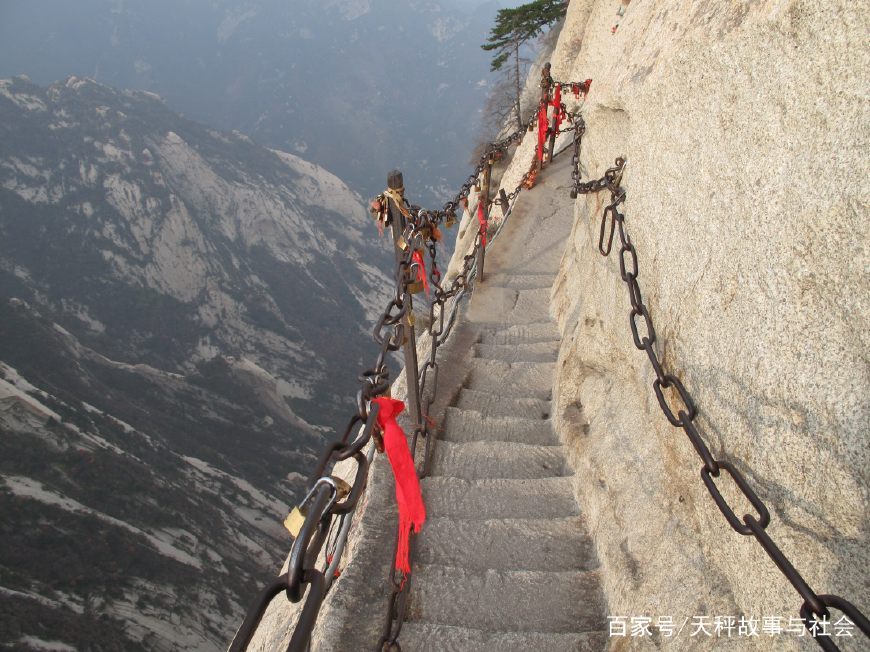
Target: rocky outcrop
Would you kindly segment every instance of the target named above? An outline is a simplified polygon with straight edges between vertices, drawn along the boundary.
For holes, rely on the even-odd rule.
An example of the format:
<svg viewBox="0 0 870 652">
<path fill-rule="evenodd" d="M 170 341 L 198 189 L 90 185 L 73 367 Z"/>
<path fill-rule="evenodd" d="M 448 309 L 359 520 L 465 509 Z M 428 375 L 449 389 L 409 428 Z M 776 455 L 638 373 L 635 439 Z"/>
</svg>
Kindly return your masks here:
<svg viewBox="0 0 870 652">
<path fill-rule="evenodd" d="M 242 135 L 216 132 L 180 117 L 150 94 L 117 90 L 75 76 L 44 89 L 21 77 L 0 82 L 0 512 L 0 648 L 220 649 L 244 613 L 245 603 L 280 557 L 288 537 L 279 520 L 304 489 L 302 475 L 317 459 L 326 429 L 344 420 L 355 377 L 334 371 L 355 365 L 369 346 L 370 317 L 382 308 L 387 279 L 377 266 L 387 258 L 359 198 L 335 176 L 295 156 L 259 147 Z"/>
<path fill-rule="evenodd" d="M 598 178 L 617 156 L 626 156 L 626 226 L 640 256 L 640 282 L 658 333 L 658 355 L 694 396 L 699 408 L 698 427 L 716 457 L 732 461 L 771 510 L 770 533 L 816 591 L 844 595 L 866 610 L 870 604 L 865 573 L 850 570 L 868 568 L 868 488 L 867 243 L 867 83 L 866 16 L 846 2 L 811 1 L 736 3 L 632 2 L 620 20 L 616 3 L 573 0 L 552 61 L 554 78 L 595 80 L 582 112 L 588 126 L 581 157 L 585 178 Z M 577 201 L 574 226 L 551 299 L 563 336 L 555 385 L 559 430 L 571 449 L 581 506 L 589 512 L 611 615 L 688 618 L 695 616 L 796 617 L 801 600 L 756 542 L 732 532 L 697 475 L 701 464 L 684 432 L 667 423 L 652 392 L 653 370 L 630 338 L 628 294 L 619 276 L 618 249 L 606 260 L 596 250 L 603 197 L 590 195 Z M 532 146 L 524 142 L 504 180 L 508 189 L 527 168 Z M 686 632 L 665 642 L 670 649 L 726 643 L 720 638 L 689 638 Z M 732 482 L 717 481 L 739 516 L 748 512 Z M 800 648 L 802 639 L 787 633 L 774 638 L 777 649 Z M 745 637 L 731 644 L 748 647 L 757 639 Z M 650 644 L 627 636 L 626 644 Z"/>
</svg>

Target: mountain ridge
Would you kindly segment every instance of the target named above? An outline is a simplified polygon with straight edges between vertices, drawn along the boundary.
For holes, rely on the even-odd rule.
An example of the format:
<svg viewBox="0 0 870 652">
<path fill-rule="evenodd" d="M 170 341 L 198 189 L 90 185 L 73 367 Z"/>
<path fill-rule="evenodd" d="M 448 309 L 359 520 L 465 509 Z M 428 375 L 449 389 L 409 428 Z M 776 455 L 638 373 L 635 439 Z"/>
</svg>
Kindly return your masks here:
<svg viewBox="0 0 870 652">
<path fill-rule="evenodd" d="M 357 378 L 337 371 L 358 368 L 374 344 L 363 335 L 386 299 L 388 247 L 378 241 L 361 200 L 335 176 L 293 155 L 261 147 L 242 134 L 222 133 L 179 117 L 151 92 L 119 91 L 76 76 L 43 88 L 23 78 L 0 80 L 0 497 L 5 517 L 0 530 L 0 645 L 32 650 L 50 644 L 111 649 L 222 649 L 260 583 L 278 564 L 288 536 L 279 523 L 304 488 L 305 475 L 322 447 L 325 435 L 345 423 Z"/>
</svg>

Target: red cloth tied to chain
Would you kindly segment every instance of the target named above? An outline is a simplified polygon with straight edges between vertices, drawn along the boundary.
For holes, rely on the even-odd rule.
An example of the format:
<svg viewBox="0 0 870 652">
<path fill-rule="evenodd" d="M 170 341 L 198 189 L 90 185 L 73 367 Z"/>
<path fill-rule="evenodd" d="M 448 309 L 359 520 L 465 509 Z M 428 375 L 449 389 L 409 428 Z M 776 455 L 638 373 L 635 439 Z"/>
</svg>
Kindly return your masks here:
<svg viewBox="0 0 870 652">
<path fill-rule="evenodd" d="M 394 476 L 399 519 L 398 543 L 395 564 L 395 568 L 406 574 L 410 573 L 409 552 L 409 537 L 411 530 L 418 533 L 426 519 L 426 513 L 415 465 L 404 433 L 395 418 L 404 410 L 405 404 L 401 401 L 387 397 L 378 397 L 371 401 L 380 407 L 377 416 L 377 422 L 383 434 L 384 448 L 393 471 Z"/>
<path fill-rule="evenodd" d="M 554 112 L 556 130 L 558 131 L 563 117 L 561 106 L 561 85 L 556 85 L 555 87 L 553 100 L 552 103 L 555 113 Z"/>
<path fill-rule="evenodd" d="M 536 154 L 539 161 L 543 161 L 544 153 L 544 146 L 548 129 L 547 120 L 547 111 L 548 103 L 542 100 L 538 114 L 538 145 Z"/>
<path fill-rule="evenodd" d="M 412 259 L 418 266 L 418 271 L 417 280 L 422 281 L 425 292 L 428 297 L 429 293 L 429 284 L 426 275 L 426 270 L 422 255 L 420 252 L 415 250 L 412 255 Z"/>
<path fill-rule="evenodd" d="M 482 245 L 485 250 L 487 243 L 487 238 L 488 222 L 484 215 L 483 199 L 479 199 L 477 207 L 477 217 L 480 225 L 479 229 Z"/>
</svg>

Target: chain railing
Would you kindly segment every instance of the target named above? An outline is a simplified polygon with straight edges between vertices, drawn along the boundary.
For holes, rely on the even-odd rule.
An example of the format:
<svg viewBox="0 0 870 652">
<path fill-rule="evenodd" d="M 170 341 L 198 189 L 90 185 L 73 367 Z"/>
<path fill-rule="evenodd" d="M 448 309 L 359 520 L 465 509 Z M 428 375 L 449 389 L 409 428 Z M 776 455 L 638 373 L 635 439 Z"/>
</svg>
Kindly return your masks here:
<svg viewBox="0 0 870 652">
<path fill-rule="evenodd" d="M 502 220 L 492 238 L 496 237 L 510 214 L 513 202 L 522 190 L 530 187 L 529 180 L 536 172 L 534 164 L 510 193 L 500 190 L 498 198 L 490 198 L 490 182 L 493 164 L 502 158 L 507 148 L 520 140 L 525 132 L 533 130 L 541 115 L 537 112 L 523 128 L 487 148 L 476 169 L 454 199 L 448 202 L 442 211 L 425 211 L 390 193 L 377 197 L 374 204 L 379 207 L 380 215 L 391 215 L 380 219 L 396 219 L 397 214 L 407 219 L 421 220 L 423 215 L 428 215 L 431 224 L 437 225 L 441 217 L 447 217 L 469 196 L 472 186 L 478 191 L 478 216 L 480 223 L 470 252 L 464 256 L 462 267 L 446 290 L 441 284 L 441 274 L 437 267 L 435 240 L 429 240 L 430 278 L 434 294 L 430 307 L 428 331 L 431 343 L 429 357 L 419 372 L 417 387 L 420 394 L 424 422 L 415 429 L 410 450 L 414 456 L 420 436 L 426 440 L 418 475 L 422 479 L 428 472 L 428 465 L 435 438 L 429 410 L 437 394 L 439 369 L 437 352 L 448 337 L 455 322 L 459 302 L 476 281 L 482 281 L 485 253 L 489 233 L 488 224 L 489 212 L 493 205 L 500 205 L 502 212 Z M 406 613 L 412 573 L 400 575 L 392 566 L 389 579 L 391 591 L 379 649 L 386 651 L 401 650 L 398 640 Z M 564 105 L 557 105 L 556 111 L 563 111 L 563 119 L 575 120 L 575 116 L 566 111 Z M 409 555 L 413 566 L 415 534 L 410 534 Z M 397 200 L 405 201 L 405 205 L 394 210 L 392 203 Z M 548 159 L 552 161 L 554 154 L 552 142 L 548 151 Z M 545 109 L 550 103 L 549 94 L 541 102 Z M 406 377 L 411 378 L 412 373 L 406 366 Z"/>
<path fill-rule="evenodd" d="M 506 220 L 513 201 L 524 187 L 529 187 L 530 170 L 511 193 L 500 192 L 498 199 L 489 199 L 492 166 L 538 122 L 539 114 L 534 114 L 525 127 L 488 146 L 475 168 L 456 194 L 438 210 L 425 210 L 406 201 L 401 172 L 390 172 L 387 190 L 372 202 L 372 212 L 383 226 L 391 226 L 395 250 L 394 293 L 376 323 L 372 337 L 380 348 L 374 364 L 359 376 L 360 386 L 356 398 L 356 410 L 341 435 L 325 447 L 311 475 L 308 494 L 284 521 L 294 538 L 288 560 L 288 571 L 268 584 L 253 603 L 229 647 L 230 652 L 245 651 L 272 600 L 282 591 L 292 604 L 305 599 L 287 650 L 293 652 L 307 650 L 321 605 L 338 572 L 357 506 L 366 488 L 369 468 L 376 450 L 382 450 L 377 424 L 378 406 L 372 399 L 388 394 L 391 382 L 386 360 L 389 354 L 404 348 L 409 410 L 414 429 L 410 449 L 414 460 L 421 437 L 425 443 L 417 475 L 425 477 L 435 436 L 429 411 L 437 392 L 439 368 L 436 354 L 453 329 L 459 303 L 482 274 L 490 209 L 499 204 Z M 483 213 L 471 252 L 464 257 L 462 267 L 447 289 L 442 286 L 436 258 L 440 224 L 449 227 L 455 223 L 457 208 L 466 203 L 473 187 L 478 193 L 479 210 Z M 428 331 L 431 341 L 429 359 L 418 369 L 412 295 L 420 290 L 423 248 L 429 249 L 429 277 L 434 295 L 430 308 Z M 410 576 L 390 568 L 387 616 L 379 648 L 400 649 L 397 641 L 407 604 Z M 352 459 L 357 467 L 351 484 L 331 474 L 336 463 Z M 414 533 L 408 546 L 413 559 Z M 374 438 L 376 444 L 363 452 Z M 337 535 L 331 537 L 337 523 Z"/>
<path fill-rule="evenodd" d="M 611 201 L 603 210 L 599 229 L 598 250 L 605 258 L 611 252 L 615 233 L 618 232 L 620 241 L 619 262 L 620 277 L 626 283 L 630 305 L 629 324 L 634 346 L 645 353 L 655 374 L 653 390 L 661 410 L 672 426 L 683 430 L 703 463 L 700 472 L 703 483 L 730 526 L 739 534 L 754 537 L 803 599 L 799 612 L 805 628 L 823 650 L 830 651 L 840 650 L 828 633 L 831 625 L 837 625 L 840 621 L 832 623 L 831 608 L 840 611 L 870 639 L 870 621 L 855 605 L 837 595 L 817 595 L 765 530 L 771 522 L 769 510 L 744 476 L 732 462 L 714 458 L 694 422 L 699 412 L 692 396 L 677 375 L 666 368 L 655 351 L 656 332 L 649 308 L 645 304 L 638 279 L 639 269 L 637 250 L 626 231 L 624 214 L 620 209 L 626 199 L 626 191 L 621 182 L 627 162 L 625 158 L 617 158 L 614 166 L 606 170 L 601 178 L 587 182 L 580 182 L 579 155 L 581 132 L 579 128 L 575 131 L 571 197 L 608 190 Z M 757 512 L 739 517 L 723 496 L 713 478 L 723 478 L 722 469 Z M 665 390 L 674 390 L 680 401 L 674 405 L 665 396 Z"/>
</svg>

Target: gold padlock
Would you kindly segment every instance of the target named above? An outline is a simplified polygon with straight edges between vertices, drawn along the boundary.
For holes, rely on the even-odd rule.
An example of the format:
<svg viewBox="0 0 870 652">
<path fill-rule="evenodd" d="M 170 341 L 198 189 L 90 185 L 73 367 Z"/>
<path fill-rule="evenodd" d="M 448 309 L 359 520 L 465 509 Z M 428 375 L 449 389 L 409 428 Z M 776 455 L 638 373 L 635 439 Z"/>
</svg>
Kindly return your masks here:
<svg viewBox="0 0 870 652">
<path fill-rule="evenodd" d="M 306 510 L 297 506 L 293 508 L 293 509 L 283 522 L 284 526 L 289 532 L 294 539 L 297 538 L 306 518 Z"/>
<path fill-rule="evenodd" d="M 406 251 L 408 248 L 408 244 L 402 235 L 400 235 L 397 240 L 396 243 L 399 248 L 403 251 Z"/>
<path fill-rule="evenodd" d="M 409 312 L 407 316 L 407 322 L 410 327 L 414 327 L 416 320 L 416 318 L 414 314 Z"/>
<path fill-rule="evenodd" d="M 339 477 L 335 476 L 330 476 L 335 485 L 337 493 L 336 501 L 340 501 L 346 497 L 350 494 L 352 488 L 350 484 L 343 479 Z"/>
<path fill-rule="evenodd" d="M 456 214 L 452 211 L 446 214 L 444 223 L 446 228 L 452 228 L 456 223 Z"/>
<path fill-rule="evenodd" d="M 408 282 L 406 286 L 408 292 L 412 294 L 416 294 L 422 292 L 424 288 L 424 284 L 421 280 L 412 281 Z"/>
</svg>

